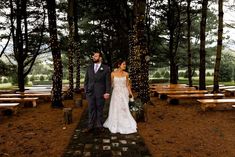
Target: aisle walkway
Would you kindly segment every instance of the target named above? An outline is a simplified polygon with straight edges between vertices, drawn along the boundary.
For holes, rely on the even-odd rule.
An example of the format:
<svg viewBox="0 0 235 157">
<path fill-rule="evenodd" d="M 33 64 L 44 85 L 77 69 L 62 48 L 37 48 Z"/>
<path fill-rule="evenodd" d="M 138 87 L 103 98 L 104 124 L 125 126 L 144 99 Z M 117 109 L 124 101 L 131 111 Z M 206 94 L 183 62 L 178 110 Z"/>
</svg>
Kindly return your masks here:
<svg viewBox="0 0 235 157">
<path fill-rule="evenodd" d="M 115 156 L 132 157 L 149 157 L 151 156 L 143 141 L 143 140 L 139 135 L 138 133 L 132 134 L 127 135 L 115 134 L 110 133 L 108 129 L 107 130 L 106 128 L 104 132 L 99 132 L 95 130 L 93 132 L 89 133 L 82 133 L 81 130 L 86 127 L 88 115 L 87 109 L 83 114 L 79 123 L 63 156 L 64 157 L 90 157 L 88 156 L 95 157 L 111 157 Z M 107 106 L 104 113 L 107 115 L 108 109 L 107 110 Z"/>
</svg>

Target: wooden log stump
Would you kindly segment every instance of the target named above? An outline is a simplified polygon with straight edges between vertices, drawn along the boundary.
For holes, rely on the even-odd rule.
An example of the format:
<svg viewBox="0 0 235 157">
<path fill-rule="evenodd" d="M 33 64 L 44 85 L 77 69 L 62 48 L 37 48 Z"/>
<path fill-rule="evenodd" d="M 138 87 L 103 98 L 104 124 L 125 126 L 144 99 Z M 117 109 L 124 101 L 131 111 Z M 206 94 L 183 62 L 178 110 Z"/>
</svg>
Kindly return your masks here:
<svg viewBox="0 0 235 157">
<path fill-rule="evenodd" d="M 63 109 L 64 117 L 64 123 L 67 124 L 71 124 L 72 122 L 72 108 L 65 108 Z"/>
<path fill-rule="evenodd" d="M 82 98 L 79 98 L 75 99 L 75 107 L 79 107 L 79 108 L 83 106 L 83 102 Z"/>
<path fill-rule="evenodd" d="M 131 111 L 131 113 L 132 115 L 136 122 L 137 120 L 138 122 L 138 115 L 137 111 Z"/>
<path fill-rule="evenodd" d="M 144 117 L 144 122 L 147 122 L 148 120 L 148 105 L 150 104 L 146 103 L 143 105 Z"/>
<path fill-rule="evenodd" d="M 86 99 L 86 94 L 83 90 L 83 92 L 81 92 L 82 99 Z"/>
</svg>

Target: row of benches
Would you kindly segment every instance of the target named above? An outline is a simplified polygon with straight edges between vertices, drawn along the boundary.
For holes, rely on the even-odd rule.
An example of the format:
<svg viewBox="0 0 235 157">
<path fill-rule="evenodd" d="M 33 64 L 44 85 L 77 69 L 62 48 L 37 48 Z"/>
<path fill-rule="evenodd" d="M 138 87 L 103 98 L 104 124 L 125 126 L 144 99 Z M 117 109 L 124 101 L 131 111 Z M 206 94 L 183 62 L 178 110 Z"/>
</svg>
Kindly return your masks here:
<svg viewBox="0 0 235 157">
<path fill-rule="evenodd" d="M 235 106 L 235 99 L 224 99 L 225 96 L 229 94 L 218 93 L 212 94 L 208 94 L 208 91 L 206 90 L 197 90 L 193 87 L 188 87 L 185 85 L 180 84 L 176 84 L 174 85 L 170 85 L 166 86 L 164 85 L 161 87 L 160 85 L 156 86 L 152 86 L 151 91 L 152 93 L 153 91 L 154 95 L 158 95 L 160 99 L 164 99 L 167 98 L 167 102 L 170 103 L 176 104 L 179 103 L 179 100 L 184 99 L 193 99 L 200 103 L 200 105 L 203 111 L 207 110 L 209 108 L 213 108 L 217 106 L 219 104 L 225 104 L 230 108 L 234 108 Z M 226 91 L 226 90 L 235 92 L 235 89 L 228 89 L 224 87 L 223 89 Z"/>
<path fill-rule="evenodd" d="M 37 101 L 39 98 L 40 97 L 49 97 L 52 95 L 49 93 L 3 93 L 5 94 L 0 94 L 0 109 L 7 109 L 14 110 L 12 111 L 16 114 L 18 111 L 18 110 L 20 103 L 31 102 L 34 108 L 35 107 L 37 106 Z"/>
</svg>

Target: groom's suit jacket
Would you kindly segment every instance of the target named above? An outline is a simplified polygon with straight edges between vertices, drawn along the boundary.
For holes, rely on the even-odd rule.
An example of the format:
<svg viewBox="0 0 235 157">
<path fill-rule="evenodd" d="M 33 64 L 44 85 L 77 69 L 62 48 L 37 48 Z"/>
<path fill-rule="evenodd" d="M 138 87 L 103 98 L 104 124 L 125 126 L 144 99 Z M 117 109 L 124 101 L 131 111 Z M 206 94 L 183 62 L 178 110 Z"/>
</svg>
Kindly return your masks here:
<svg viewBox="0 0 235 157">
<path fill-rule="evenodd" d="M 107 65 L 101 64 L 97 72 L 95 74 L 94 69 L 94 64 L 91 64 L 87 69 L 84 82 L 84 88 L 87 96 L 89 96 L 104 97 L 102 96 L 106 93 L 109 93 L 110 95 L 111 87 L 111 78 L 110 69 Z"/>
</svg>

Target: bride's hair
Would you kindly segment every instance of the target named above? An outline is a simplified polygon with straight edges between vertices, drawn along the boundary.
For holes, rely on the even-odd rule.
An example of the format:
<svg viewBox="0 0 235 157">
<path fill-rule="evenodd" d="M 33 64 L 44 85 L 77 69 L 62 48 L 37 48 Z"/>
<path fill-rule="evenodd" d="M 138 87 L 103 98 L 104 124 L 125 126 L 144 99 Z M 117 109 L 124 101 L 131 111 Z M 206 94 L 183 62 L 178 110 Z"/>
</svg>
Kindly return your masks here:
<svg viewBox="0 0 235 157">
<path fill-rule="evenodd" d="M 114 65 L 114 68 L 119 68 L 122 63 L 127 61 L 123 59 L 119 59 Z"/>
</svg>

